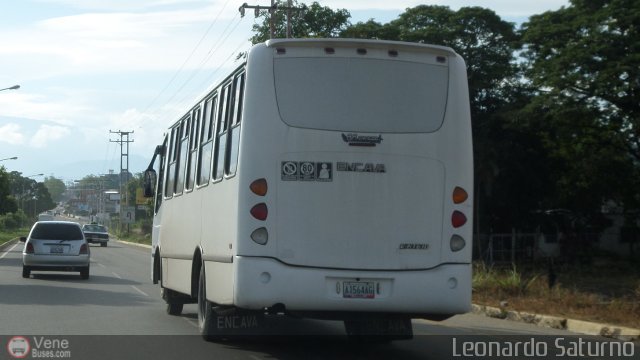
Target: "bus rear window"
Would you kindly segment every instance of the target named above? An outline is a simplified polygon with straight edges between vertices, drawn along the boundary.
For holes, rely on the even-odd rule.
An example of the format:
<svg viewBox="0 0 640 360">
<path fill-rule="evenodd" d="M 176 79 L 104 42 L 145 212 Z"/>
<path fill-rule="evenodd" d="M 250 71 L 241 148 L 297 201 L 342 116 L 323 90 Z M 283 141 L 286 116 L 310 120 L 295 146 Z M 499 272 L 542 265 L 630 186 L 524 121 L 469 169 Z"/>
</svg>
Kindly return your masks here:
<svg viewBox="0 0 640 360">
<path fill-rule="evenodd" d="M 437 131 L 443 122 L 447 102 L 448 82 L 448 67 L 443 65 L 380 59 L 346 58 L 274 58 L 274 73 L 277 102 L 282 120 L 290 126 L 325 130 L 391 133 L 425 133 Z"/>
</svg>

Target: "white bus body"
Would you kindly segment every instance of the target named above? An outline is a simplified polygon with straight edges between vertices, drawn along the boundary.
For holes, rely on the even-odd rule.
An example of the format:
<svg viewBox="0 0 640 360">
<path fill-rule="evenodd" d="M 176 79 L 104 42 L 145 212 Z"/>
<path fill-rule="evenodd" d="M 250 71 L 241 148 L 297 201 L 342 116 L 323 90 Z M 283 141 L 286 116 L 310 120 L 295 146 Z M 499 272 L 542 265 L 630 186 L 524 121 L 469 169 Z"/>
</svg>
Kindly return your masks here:
<svg viewBox="0 0 640 360">
<path fill-rule="evenodd" d="M 206 294 L 207 306 L 228 307 L 250 310 L 276 309 L 280 312 L 335 319 L 352 319 L 358 315 L 442 319 L 471 309 L 471 278 L 473 173 L 472 140 L 465 61 L 450 48 L 401 42 L 340 39 L 271 40 L 252 48 L 244 65 L 240 67 L 170 128 L 164 144 L 156 151 L 160 157 L 152 247 L 152 277 L 162 285 L 171 313 L 179 313 L 183 303 L 196 301 L 199 293 Z"/>
</svg>

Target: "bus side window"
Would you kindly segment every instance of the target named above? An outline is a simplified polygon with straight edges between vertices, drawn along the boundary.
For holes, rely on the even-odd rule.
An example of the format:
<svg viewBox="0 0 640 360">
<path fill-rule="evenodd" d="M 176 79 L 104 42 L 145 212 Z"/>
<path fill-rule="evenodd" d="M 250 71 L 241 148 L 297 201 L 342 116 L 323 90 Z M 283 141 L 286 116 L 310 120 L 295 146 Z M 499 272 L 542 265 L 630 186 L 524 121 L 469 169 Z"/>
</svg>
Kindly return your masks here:
<svg viewBox="0 0 640 360">
<path fill-rule="evenodd" d="M 213 139 L 217 98 L 215 94 L 213 97 L 206 100 L 203 119 L 201 123 L 200 134 L 200 155 L 198 159 L 198 169 L 197 182 L 199 186 L 208 184 L 211 173 L 211 160 L 213 145 Z"/>
<path fill-rule="evenodd" d="M 226 150 L 225 163 L 225 174 L 231 176 L 235 174 L 237 169 L 240 134 L 240 124 L 242 115 L 244 91 L 245 79 L 245 74 L 244 72 L 235 76 L 233 87 L 233 97 L 232 101 L 233 113 L 232 111 L 229 127 L 229 137 L 228 146 Z"/>
<path fill-rule="evenodd" d="M 168 137 L 166 135 L 162 145 L 163 149 L 162 153 L 160 154 L 160 158 L 158 162 L 158 184 L 156 190 L 154 215 L 158 212 L 162 203 L 163 197 L 164 186 L 165 178 L 165 160 L 167 156 Z"/>
<path fill-rule="evenodd" d="M 190 135 L 189 140 L 189 153 L 187 162 L 186 185 L 186 190 L 188 191 L 193 189 L 194 183 L 195 181 L 196 163 L 198 151 L 198 134 L 199 126 L 201 119 L 201 109 L 199 105 L 193 112 L 192 119 L 190 125 L 189 131 Z"/>
<path fill-rule="evenodd" d="M 217 180 L 221 179 L 223 175 L 224 165 L 224 161 L 227 139 L 228 122 L 230 110 L 231 90 L 231 82 L 223 86 L 220 97 L 220 101 L 217 114 L 218 116 L 216 130 L 216 138 L 217 136 L 214 159 L 214 179 Z"/>
<path fill-rule="evenodd" d="M 175 190 L 174 194 L 182 194 L 185 184 L 185 174 L 186 162 L 188 151 L 188 145 L 191 117 L 189 116 L 182 120 L 180 127 L 179 147 L 177 148 L 178 154 L 178 162 L 176 168 L 176 181 Z"/>
<path fill-rule="evenodd" d="M 175 175 L 177 156 L 177 146 L 178 142 L 177 135 L 179 132 L 179 124 L 178 126 L 174 126 L 171 130 L 170 140 L 168 146 L 168 167 L 166 172 L 166 176 L 164 196 L 167 198 L 171 198 L 173 195 L 175 187 Z"/>
</svg>

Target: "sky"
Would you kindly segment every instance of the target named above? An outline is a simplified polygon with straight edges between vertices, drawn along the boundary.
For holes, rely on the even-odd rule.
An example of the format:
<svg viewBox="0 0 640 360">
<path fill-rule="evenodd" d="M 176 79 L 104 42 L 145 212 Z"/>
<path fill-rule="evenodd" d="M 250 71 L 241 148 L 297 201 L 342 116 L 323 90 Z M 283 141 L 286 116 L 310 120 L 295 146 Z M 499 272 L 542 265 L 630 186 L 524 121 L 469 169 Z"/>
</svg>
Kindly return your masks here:
<svg viewBox="0 0 640 360">
<path fill-rule="evenodd" d="M 243 18 L 238 10 L 245 0 L 0 0 L 0 89 L 20 84 L 20 89 L 0 91 L 0 166 L 40 181 L 51 175 L 68 183 L 90 174 L 119 173 L 121 158 L 118 131 L 129 132 L 129 171 L 135 174 L 144 170 L 168 126 L 176 120 L 228 71 L 237 65 L 235 55 L 250 48 L 251 26 L 258 21 L 250 10 Z M 454 10 L 467 6 L 479 6 L 493 10 L 504 20 L 518 24 L 526 21 L 530 16 L 570 5 L 568 0 L 490 0 L 482 1 L 460 0 L 326 0 L 319 3 L 334 9 L 347 9 L 351 15 L 351 23 L 373 19 L 383 24 L 395 19 L 408 8 L 422 4 L 447 6 Z M 270 0 L 254 0 L 250 5 L 269 6 Z M 17 156 L 15 160 L 1 160 Z M 313 1 L 298 1 L 309 4 Z"/>
</svg>

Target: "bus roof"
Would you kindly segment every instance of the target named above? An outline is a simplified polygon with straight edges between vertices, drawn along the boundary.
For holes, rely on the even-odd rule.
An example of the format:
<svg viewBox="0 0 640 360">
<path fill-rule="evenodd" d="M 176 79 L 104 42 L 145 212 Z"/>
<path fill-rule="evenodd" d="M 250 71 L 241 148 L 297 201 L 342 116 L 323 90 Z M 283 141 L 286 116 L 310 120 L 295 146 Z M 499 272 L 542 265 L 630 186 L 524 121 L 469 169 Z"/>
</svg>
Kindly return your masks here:
<svg viewBox="0 0 640 360">
<path fill-rule="evenodd" d="M 382 40 L 357 39 L 337 38 L 309 38 L 305 39 L 271 39 L 266 41 L 266 47 L 273 47 L 283 46 L 292 47 L 306 47 L 310 46 L 325 47 L 334 47 L 338 46 L 351 47 L 363 47 L 387 49 L 391 48 L 395 50 L 428 50 L 442 53 L 444 55 L 455 56 L 456 54 L 452 48 L 444 46 L 418 43 Z"/>
</svg>

